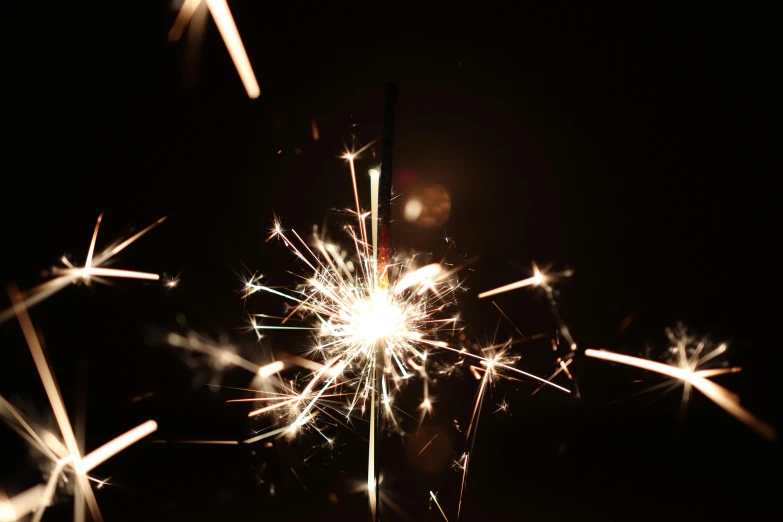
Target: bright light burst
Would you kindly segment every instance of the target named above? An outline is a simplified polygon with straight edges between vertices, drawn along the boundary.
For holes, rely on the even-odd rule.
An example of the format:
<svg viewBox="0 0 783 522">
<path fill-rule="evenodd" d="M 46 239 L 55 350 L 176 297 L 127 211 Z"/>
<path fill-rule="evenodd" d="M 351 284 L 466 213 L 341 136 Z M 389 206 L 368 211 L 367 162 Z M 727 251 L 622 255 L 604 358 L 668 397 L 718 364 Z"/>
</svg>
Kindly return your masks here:
<svg viewBox="0 0 783 522">
<path fill-rule="evenodd" d="M 460 286 L 454 277 L 457 269 L 448 269 L 438 263 L 415 268 L 415 258 L 402 259 L 386 267 L 377 267 L 366 240 L 364 221 L 367 213 L 360 213 L 358 229 L 345 227 L 356 249 L 355 257 L 348 256 L 336 245 L 314 236 L 311 248 L 296 231 L 286 232 L 277 221 L 271 237 L 280 238 L 311 271 L 303 284 L 292 290 L 273 288 L 254 278 L 246 283 L 246 296 L 259 292 L 273 293 L 291 303 L 289 314 L 276 324 L 269 324 L 264 316 L 252 316 L 253 327 L 260 332 L 269 329 L 310 329 L 316 341 L 310 355 L 321 360 L 324 367 L 313 374 L 301 392 L 289 386 L 280 391 L 290 398 L 265 408 L 264 413 L 274 411 L 283 412 L 289 433 L 294 434 L 308 422 L 316 429 L 313 418 L 326 407 L 338 411 L 349 421 L 354 412 L 369 413 L 370 429 L 370 446 L 367 489 L 373 491 L 377 477 L 374 466 L 376 407 L 380 409 L 390 428 L 400 430 L 394 412 L 394 398 L 408 379 L 415 375 L 424 375 L 429 350 L 449 347 L 440 337 L 457 329 L 457 319 L 447 313 Z M 347 402 L 330 403 L 321 399 L 327 396 L 347 395 Z M 389 271 L 397 275 L 387 287 L 383 283 Z M 424 411 L 432 407 L 428 402 Z M 352 393 L 339 390 L 350 389 Z"/>
<path fill-rule="evenodd" d="M 375 468 L 376 432 L 380 421 L 388 428 L 403 433 L 395 413 L 395 398 L 412 376 L 421 378 L 423 389 L 420 423 L 432 411 L 434 398 L 429 395 L 429 376 L 427 364 L 433 355 L 450 353 L 459 358 L 458 366 L 467 359 L 476 362 L 472 368 L 482 381 L 467 436 L 474 434 L 485 390 L 503 372 L 515 373 L 569 393 L 568 389 L 514 367 L 517 358 L 507 354 L 512 342 L 486 348 L 479 354 L 451 345 L 448 339 L 461 329 L 455 309 L 457 294 L 464 288 L 457 276 L 461 268 L 443 262 L 423 264 L 417 256 L 398 256 L 385 265 L 379 251 L 389 246 L 378 244 L 378 169 L 370 171 L 371 209 L 365 212 L 360 206 L 355 164 L 358 152 L 346 152 L 343 157 L 349 164 L 354 190 L 356 224 L 344 227 L 353 249 L 349 252 L 329 240 L 326 233 L 315 233 L 306 241 L 294 230 L 285 230 L 279 220 L 275 220 L 267 240 L 279 239 L 306 268 L 301 284 L 291 289 L 267 284 L 263 277 L 253 276 L 244 282 L 244 297 L 259 293 L 268 293 L 284 299 L 288 306 L 285 316 L 255 314 L 251 316 L 252 328 L 260 334 L 266 330 L 310 330 L 315 340 L 308 357 L 319 360 L 320 367 L 302 382 L 279 379 L 276 391 L 262 391 L 262 397 L 246 399 L 269 402 L 249 415 L 277 413 L 277 427 L 245 441 L 250 442 L 273 436 L 293 436 L 305 427 L 319 433 L 330 445 L 332 441 L 315 422 L 319 415 L 350 424 L 355 416 L 369 418 L 369 446 L 366 490 L 373 493 L 380 478 Z M 546 284 L 548 280 L 536 269 L 536 284 Z M 374 495 L 370 493 L 371 509 L 375 512 Z M 467 461 L 465 457 L 463 477 L 467 474 Z"/>
</svg>

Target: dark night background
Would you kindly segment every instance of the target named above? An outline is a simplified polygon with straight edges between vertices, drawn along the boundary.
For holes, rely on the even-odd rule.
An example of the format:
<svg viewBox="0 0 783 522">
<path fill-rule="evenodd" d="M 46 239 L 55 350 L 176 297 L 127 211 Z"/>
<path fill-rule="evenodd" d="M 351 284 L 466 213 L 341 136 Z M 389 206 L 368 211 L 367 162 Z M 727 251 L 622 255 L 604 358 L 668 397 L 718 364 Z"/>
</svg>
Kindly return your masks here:
<svg viewBox="0 0 783 522">
<path fill-rule="evenodd" d="M 184 354 L 151 340 L 150 331 L 178 329 L 178 315 L 197 331 L 234 341 L 250 359 L 261 353 L 245 326 L 237 275 L 245 266 L 283 280 L 294 261 L 283 246 L 263 242 L 274 213 L 301 232 L 327 219 L 335 231 L 342 218 L 327 211 L 352 205 L 349 173 L 338 155 L 352 139 L 367 143 L 381 132 L 384 82 L 398 82 L 396 185 L 437 182 L 447 188 L 452 200 L 451 219 L 441 228 L 421 230 L 395 216 L 394 244 L 442 255 L 453 237 L 457 254 L 480 258 L 467 275 L 463 311 L 473 340 L 491 340 L 499 314 L 476 293 L 525 277 L 531 261 L 576 271 L 561 285 L 562 313 L 580 346 L 660 355 L 665 345 L 664 328 L 680 321 L 731 346 L 730 359 L 746 371 L 721 379 L 753 413 L 780 428 L 776 270 L 775 180 L 781 172 L 781 14 L 724 1 L 708 7 L 520 5 L 509 11 L 483 7 L 357 4 L 308 7 L 236 0 L 229 2 L 263 92 L 258 100 L 248 100 L 213 22 L 209 20 L 195 88 L 183 83 L 186 44 L 166 41 L 175 14 L 167 2 L 27 4 L 13 7 L 4 20 L 15 36 L 5 64 L 1 278 L 29 289 L 66 252 L 82 263 L 97 214 L 106 210 L 99 245 L 168 214 L 170 220 L 123 253 L 116 266 L 181 276 L 181 286 L 167 293 L 162 285 L 120 280 L 112 286 L 72 287 L 32 309 L 72 416 L 85 404 L 88 449 L 152 417 L 161 427 L 150 439 L 243 439 L 249 430 L 244 407 L 222 402 L 237 395 L 204 387 L 205 366 L 192 371 Z M 681 416 L 679 392 L 633 395 L 661 381 L 652 374 L 579 357 L 575 364 L 582 400 L 545 390 L 531 398 L 532 383 L 500 382 L 486 401 L 472 461 L 460 520 L 690 520 L 774 516 L 781 489 L 779 444 L 766 442 L 697 393 Z M 316 439 L 264 448 L 137 444 L 95 470 L 116 485 L 97 492 L 105 520 L 365 520 L 366 498 L 349 490 L 365 476 L 366 443 L 357 435 L 338 431 L 339 448 L 303 463 Z M 461 475 L 449 465 L 466 448 L 452 421 L 466 425 L 477 383 L 467 374 L 436 383 L 436 416 L 426 429 L 442 430 L 436 450 L 449 458 L 431 474 L 409 461 L 399 436 L 382 440 L 385 489 L 412 520 L 442 520 L 436 509 L 428 510 L 428 491 L 436 490 L 450 520 L 455 520 Z M 16 321 L 0 324 L 0 392 L 38 421 L 52 422 L 49 407 Z M 41 481 L 35 456 L 10 429 L 0 428 L 0 483 L 10 495 Z M 545 299 L 534 292 L 518 290 L 495 300 L 521 330 L 529 334 L 554 331 Z M 542 375 L 553 370 L 554 357 L 547 341 L 517 347 L 525 368 Z M 69 520 L 72 508 L 63 494 L 44 520 Z M 265 344 L 298 350 L 307 339 L 273 334 Z M 248 373 L 233 369 L 219 376 L 225 386 L 247 386 Z M 258 300 L 252 309 L 273 314 L 277 301 Z M 318 122 L 321 140 L 311 139 L 310 120 Z M 505 397 L 511 414 L 492 413 Z M 409 387 L 415 405 L 421 387 Z M 513 331 L 501 322 L 500 338 Z M 359 162 L 360 175 L 372 164 Z"/>
</svg>

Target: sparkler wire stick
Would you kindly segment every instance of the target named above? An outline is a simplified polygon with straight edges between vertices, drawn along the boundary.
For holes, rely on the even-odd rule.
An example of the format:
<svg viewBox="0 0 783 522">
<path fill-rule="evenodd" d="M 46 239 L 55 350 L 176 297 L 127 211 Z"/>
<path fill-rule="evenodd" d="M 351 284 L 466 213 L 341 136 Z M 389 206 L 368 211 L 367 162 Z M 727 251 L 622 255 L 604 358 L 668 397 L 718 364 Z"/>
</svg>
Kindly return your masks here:
<svg viewBox="0 0 783 522">
<path fill-rule="evenodd" d="M 379 221 L 379 240 L 378 267 L 382 272 L 382 285 L 388 282 L 387 268 L 389 263 L 391 246 L 390 235 L 391 202 L 392 192 L 393 156 L 395 111 L 398 93 L 394 82 L 388 82 L 385 87 L 384 124 L 382 143 L 382 157 L 379 191 L 379 207 L 378 211 Z"/>
<path fill-rule="evenodd" d="M 380 289 L 386 289 L 388 285 L 388 267 L 391 253 L 390 226 L 392 187 L 394 131 L 394 112 L 397 100 L 397 90 L 394 82 L 388 82 L 385 87 L 384 124 L 382 143 L 380 184 L 377 180 L 377 176 L 372 176 L 372 188 L 378 187 L 378 193 L 373 202 L 377 204 L 377 210 L 373 208 L 374 218 L 378 219 L 373 221 L 373 232 L 377 231 L 378 236 L 373 237 L 374 253 L 376 286 Z M 378 462 L 378 453 L 374 447 L 379 438 L 381 414 L 380 403 L 376 407 L 375 400 L 380 401 L 380 392 L 384 372 L 385 348 L 376 343 L 374 368 L 374 381 L 372 403 L 374 425 L 371 430 L 371 439 L 370 451 L 374 452 L 372 465 L 375 476 L 375 521 L 379 522 L 380 506 L 380 478 Z"/>
</svg>

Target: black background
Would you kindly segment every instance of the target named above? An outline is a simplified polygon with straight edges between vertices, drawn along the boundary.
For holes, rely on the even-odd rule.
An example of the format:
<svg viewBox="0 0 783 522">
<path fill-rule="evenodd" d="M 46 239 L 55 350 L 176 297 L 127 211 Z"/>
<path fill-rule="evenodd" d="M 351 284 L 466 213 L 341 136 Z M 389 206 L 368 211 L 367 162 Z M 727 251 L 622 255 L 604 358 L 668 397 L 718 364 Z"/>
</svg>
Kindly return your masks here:
<svg viewBox="0 0 783 522">
<path fill-rule="evenodd" d="M 241 369 L 217 373 L 156 341 L 153 332 L 190 327 L 241 346 L 245 357 L 261 360 L 237 293 L 243 266 L 283 279 L 294 260 L 282 246 L 263 243 L 274 213 L 297 230 L 343 220 L 328 210 L 351 206 L 350 176 L 339 154 L 354 139 L 367 143 L 381 132 L 384 82 L 394 79 L 400 91 L 394 168 L 399 179 L 441 183 L 452 196 L 451 218 L 443 228 L 422 231 L 398 219 L 392 231 L 395 244 L 442 255 L 451 236 L 459 254 L 480 259 L 467 276 L 462 312 L 470 339 L 492 340 L 499 314 L 475 294 L 527 276 L 531 261 L 574 269 L 575 275 L 560 285 L 563 316 L 581 347 L 603 347 L 633 354 L 663 354 L 664 328 L 680 322 L 731 345 L 730 359 L 746 371 L 721 379 L 756 415 L 780 427 L 776 220 L 781 134 L 781 45 L 778 15 L 723 1 L 707 7 L 526 5 L 507 10 L 481 5 L 340 5 L 284 7 L 266 2 L 232 1 L 231 8 L 264 94 L 248 100 L 214 24 L 209 20 L 195 88 L 183 83 L 186 44 L 166 41 L 174 10 L 164 2 L 39 4 L 13 7 L 4 18 L 14 37 L 5 64 L 1 278 L 28 288 L 40 281 L 40 272 L 67 253 L 82 262 L 97 214 L 106 210 L 99 245 L 168 214 L 170 220 L 122 254 L 117 266 L 181 276 L 176 290 L 137 281 L 67 289 L 32 310 L 71 412 L 86 411 L 88 449 L 151 417 L 161 426 L 150 439 L 244 439 L 250 430 L 243 407 L 222 402 L 238 395 L 204 386 L 212 380 L 240 388 L 250 381 Z M 580 357 L 575 364 L 582 399 L 543 390 L 531 399 L 532 383 L 499 382 L 487 399 L 473 455 L 460 520 L 696 520 L 774 514 L 780 489 L 779 444 L 766 442 L 697 393 L 682 415 L 679 392 L 632 395 L 661 381 L 651 374 Z M 350 490 L 365 477 L 366 442 L 360 436 L 339 430 L 337 449 L 303 463 L 317 439 L 265 448 L 138 444 L 95 470 L 116 485 L 97 492 L 106 520 L 363 520 L 367 499 Z M 455 520 L 461 475 L 448 466 L 466 447 L 452 423 L 466 424 L 477 384 L 469 374 L 436 383 L 436 415 L 427 428 L 441 430 L 436 447 L 450 458 L 433 474 L 408 459 L 399 436 L 381 441 L 384 489 L 412 520 L 440 520 L 427 499 L 436 490 L 449 520 Z M 17 323 L 0 324 L 0 393 L 41 423 L 54 422 Z M 41 481 L 40 461 L 10 429 L 2 428 L 2 485 L 10 495 Z M 534 292 L 518 291 L 495 300 L 520 329 L 529 334 L 554 331 L 545 299 Z M 554 358 L 546 341 L 519 347 L 526 370 L 550 373 Z M 296 350 L 306 344 L 302 337 L 271 334 L 265 345 Z M 72 508 L 62 492 L 47 518 L 69 519 Z M 279 303 L 261 299 L 253 310 L 271 312 Z M 310 120 L 318 122 L 321 140 L 311 140 Z M 504 397 L 510 413 L 492 413 Z M 421 388 L 412 385 L 410 403 L 415 407 Z M 361 174 L 373 163 L 369 158 L 358 163 Z M 500 322 L 499 338 L 513 332 Z"/>
</svg>

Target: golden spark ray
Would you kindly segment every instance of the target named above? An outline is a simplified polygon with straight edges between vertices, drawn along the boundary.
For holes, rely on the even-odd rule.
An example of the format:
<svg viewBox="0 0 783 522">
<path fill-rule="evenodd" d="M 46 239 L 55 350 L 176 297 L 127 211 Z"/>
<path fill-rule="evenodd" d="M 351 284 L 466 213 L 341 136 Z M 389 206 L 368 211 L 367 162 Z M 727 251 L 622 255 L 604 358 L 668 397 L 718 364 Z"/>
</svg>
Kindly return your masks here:
<svg viewBox="0 0 783 522">
<path fill-rule="evenodd" d="M 151 440 L 150 443 L 165 444 L 194 444 L 217 445 L 237 445 L 240 443 L 238 441 L 226 440 Z"/>
<path fill-rule="evenodd" d="M 534 264 L 534 276 L 491 290 L 479 294 L 478 298 L 484 298 L 521 288 L 529 286 L 539 286 L 547 283 L 547 278 Z"/>
<path fill-rule="evenodd" d="M 168 37 L 171 42 L 178 41 L 181 37 L 185 29 L 190 22 L 193 16 L 200 4 L 202 0 L 184 0 L 181 7 L 169 32 Z"/>
<path fill-rule="evenodd" d="M 191 332 L 186 336 L 175 333 L 168 333 L 167 338 L 168 344 L 175 347 L 184 348 L 191 351 L 203 353 L 212 357 L 223 364 L 229 364 L 246 370 L 265 379 L 277 373 L 283 369 L 285 365 L 282 361 L 275 361 L 263 366 L 258 365 L 243 358 L 235 353 L 235 348 L 226 344 L 218 344 L 201 336 L 194 332 Z"/>
<path fill-rule="evenodd" d="M 108 459 L 157 429 L 155 421 L 150 420 L 118 437 L 85 456 L 82 455 L 56 380 L 45 356 L 41 342 L 29 316 L 22 296 L 16 288 L 11 285 L 8 292 L 12 303 L 12 309 L 17 317 L 48 398 L 62 437 L 64 444 L 54 435 L 48 432 L 37 434 L 13 407 L 0 396 L 0 414 L 19 432 L 36 447 L 54 461 L 55 467 L 42 493 L 38 496 L 31 494 L 24 499 L 38 498 L 38 503 L 35 507 L 34 522 L 39 521 L 52 498 L 59 478 L 66 468 L 73 472 L 78 490 L 89 508 L 93 519 L 100 522 L 102 518 L 87 473 Z M 80 508 L 82 499 L 74 499 L 74 514 L 77 522 L 83 522 L 84 513 Z"/>
<path fill-rule="evenodd" d="M 604 350 L 586 349 L 585 356 L 631 366 L 661 374 L 681 381 L 687 386 L 692 386 L 700 391 L 716 404 L 738 420 L 764 437 L 769 440 L 775 440 L 777 436 L 774 428 L 757 418 L 739 404 L 739 400 L 737 396 L 725 388 L 709 380 L 708 377 L 718 375 L 715 370 L 708 370 L 698 371 L 686 363 L 684 366 L 679 367 L 650 360 L 616 353 Z M 735 367 L 728 370 L 728 372 L 739 371 Z M 719 346 L 718 350 L 723 351 Z"/>
<path fill-rule="evenodd" d="M 27 309 L 37 304 L 71 284 L 80 281 L 88 284 L 94 280 L 99 281 L 103 278 L 127 278 L 157 281 L 161 278 L 158 274 L 143 272 L 108 268 L 104 266 L 123 250 L 142 237 L 158 225 L 167 220 L 165 216 L 126 239 L 115 242 L 96 254 L 95 247 L 99 229 L 103 216 L 102 212 L 97 220 L 91 240 L 84 266 L 75 268 L 64 256 L 60 259 L 65 267 L 55 267 L 52 271 L 54 278 L 23 293 L 21 297 L 23 304 Z M 15 313 L 13 306 L 0 313 L 0 324 L 14 317 Z"/>
<path fill-rule="evenodd" d="M 37 485 L 29 489 L 16 495 L 9 499 L 4 499 L 0 498 L 0 522 L 13 522 L 18 520 L 37 509 L 40 506 L 45 494 L 45 485 Z"/>
<path fill-rule="evenodd" d="M 260 96 L 261 90 L 254 73 L 231 12 L 225 0 L 203 0 L 206 4 L 214 19 L 249 98 L 254 99 Z M 181 37 L 184 30 L 193 17 L 202 0 L 184 0 L 168 36 L 170 41 L 178 41 Z"/>
<path fill-rule="evenodd" d="M 468 468 L 469 453 L 463 453 L 463 458 L 462 462 L 459 466 L 463 470 L 462 476 L 462 480 L 461 484 L 459 501 L 458 502 L 457 519 L 459 519 L 465 486 Z"/>
<path fill-rule="evenodd" d="M 448 522 L 448 519 L 445 514 L 437 499 L 436 495 L 431 491 L 429 492 L 431 498 L 434 502 L 443 517 L 446 522 Z"/>
</svg>

